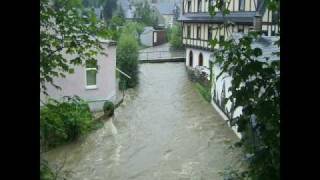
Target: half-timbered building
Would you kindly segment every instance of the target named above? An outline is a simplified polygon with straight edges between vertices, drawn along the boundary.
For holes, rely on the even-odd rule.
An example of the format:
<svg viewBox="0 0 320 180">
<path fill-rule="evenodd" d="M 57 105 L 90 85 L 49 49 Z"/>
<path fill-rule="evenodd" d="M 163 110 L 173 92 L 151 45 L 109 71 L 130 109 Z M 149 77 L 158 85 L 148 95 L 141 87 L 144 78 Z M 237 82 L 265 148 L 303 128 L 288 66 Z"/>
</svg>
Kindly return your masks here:
<svg viewBox="0 0 320 180">
<path fill-rule="evenodd" d="M 229 9 L 229 14 L 223 16 L 221 12 L 217 12 L 215 16 L 211 16 L 209 12 L 209 6 L 215 4 L 217 0 L 182 0 L 182 14 L 180 19 L 183 29 L 182 35 L 183 43 L 186 48 L 186 65 L 189 69 L 198 68 L 205 69 L 209 79 L 214 77 L 220 70 L 216 67 L 212 67 L 211 63 L 214 58 L 214 49 L 219 47 L 218 43 L 215 47 L 211 47 L 209 41 L 213 39 L 219 40 L 224 39 L 234 38 L 235 35 L 242 35 L 254 30 L 258 30 L 262 32 L 262 42 L 256 42 L 257 46 L 262 43 L 266 42 L 267 45 L 262 45 L 262 48 L 271 49 L 275 50 L 272 43 L 279 35 L 280 30 L 277 22 L 278 18 L 278 14 L 267 9 L 265 0 L 224 0 L 225 8 Z M 218 106 L 227 119 L 230 114 L 228 114 L 232 109 L 232 104 L 223 104 L 225 96 L 228 96 L 227 88 L 231 86 L 231 79 L 221 79 L 213 81 L 212 88 L 213 106 Z M 236 117 L 242 111 L 239 111 L 235 113 Z"/>
</svg>

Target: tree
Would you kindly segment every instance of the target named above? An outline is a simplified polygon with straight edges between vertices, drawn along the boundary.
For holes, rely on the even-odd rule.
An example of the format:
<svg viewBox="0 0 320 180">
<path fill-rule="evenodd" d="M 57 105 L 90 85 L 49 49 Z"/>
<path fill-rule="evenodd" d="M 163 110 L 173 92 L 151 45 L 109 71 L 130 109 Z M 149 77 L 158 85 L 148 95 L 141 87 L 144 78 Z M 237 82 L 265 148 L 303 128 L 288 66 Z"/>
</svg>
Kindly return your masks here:
<svg viewBox="0 0 320 180">
<path fill-rule="evenodd" d="M 220 48 L 214 50 L 215 58 L 215 64 L 221 66 L 222 71 L 217 78 L 224 74 L 226 74 L 232 77 L 232 85 L 229 90 L 232 95 L 225 100 L 234 102 L 234 109 L 242 107 L 242 113 L 240 116 L 230 120 L 231 126 L 238 126 L 237 130 L 241 133 L 243 137 L 236 145 L 244 148 L 247 154 L 246 159 L 248 163 L 249 167 L 247 171 L 239 172 L 233 175 L 234 179 L 242 179 L 249 178 L 253 180 L 259 180 L 280 179 L 280 60 L 268 61 L 262 61 L 258 58 L 263 54 L 261 48 L 252 48 L 252 44 L 258 37 L 262 33 L 258 31 L 249 33 L 238 40 L 232 39 L 219 41 L 215 39 L 210 42 L 213 48 L 218 43 Z M 221 10 L 225 16 L 230 12 L 225 8 L 223 0 L 217 0 L 216 5 L 210 7 L 210 14 L 215 15 L 217 10 Z M 278 12 L 279 8 L 279 0 L 268 0 L 267 3 L 269 10 Z M 279 46 L 280 39 L 276 42 Z M 223 25 L 227 26 L 230 24 L 226 23 Z"/>
<path fill-rule="evenodd" d="M 111 19 L 115 9 L 116 9 L 117 5 L 117 1 L 115 0 L 104 0 L 103 7 L 103 15 L 105 20 L 107 21 Z"/>
<path fill-rule="evenodd" d="M 129 33 L 128 30 L 124 30 L 121 35 L 118 45 L 117 50 L 117 67 L 122 71 L 127 74 L 132 78 L 130 80 L 126 77 L 121 75 L 119 85 L 122 90 L 124 89 L 131 88 L 135 87 L 138 83 L 138 43 L 133 33 Z"/>
<path fill-rule="evenodd" d="M 92 64 L 96 65 L 95 55 L 102 53 L 103 48 L 99 42 L 99 38 L 108 36 L 108 32 L 105 31 L 101 22 L 97 21 L 94 12 L 82 10 L 82 3 L 78 0 L 68 0 L 70 1 L 56 0 L 52 1 L 46 0 L 41 0 L 40 3 L 40 91 L 46 94 L 46 84 L 48 83 L 58 88 L 60 86 L 55 85 L 53 79 L 55 77 L 65 77 L 66 73 L 73 73 L 73 66 L 78 65 Z M 70 59 L 66 57 L 70 55 Z"/>
<path fill-rule="evenodd" d="M 156 13 L 155 14 L 154 9 L 152 9 L 147 1 L 142 1 L 144 2 L 138 2 L 136 5 L 136 10 L 134 15 L 136 18 L 140 18 L 140 22 L 143 22 L 145 25 L 150 26 L 156 26 L 158 23 L 158 19 Z"/>
<path fill-rule="evenodd" d="M 169 35 L 170 35 L 169 41 L 173 48 L 176 49 L 181 49 L 183 47 L 182 40 L 182 29 L 180 24 L 177 24 L 173 26 Z"/>
</svg>

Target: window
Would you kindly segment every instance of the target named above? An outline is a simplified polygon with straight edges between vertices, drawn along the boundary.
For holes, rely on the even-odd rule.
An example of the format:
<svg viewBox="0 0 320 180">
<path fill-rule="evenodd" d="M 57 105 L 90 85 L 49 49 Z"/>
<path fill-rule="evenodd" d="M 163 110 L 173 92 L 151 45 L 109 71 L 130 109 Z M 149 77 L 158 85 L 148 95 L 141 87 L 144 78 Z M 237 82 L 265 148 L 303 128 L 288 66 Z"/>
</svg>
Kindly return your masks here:
<svg viewBox="0 0 320 180">
<path fill-rule="evenodd" d="M 208 40 L 211 40 L 212 38 L 212 27 L 209 27 L 208 30 Z"/>
<path fill-rule="evenodd" d="M 201 39 L 201 26 L 198 26 L 197 29 L 197 39 Z"/>
<path fill-rule="evenodd" d="M 221 35 L 220 34 L 219 41 L 224 41 L 224 37 L 225 36 Z"/>
<path fill-rule="evenodd" d="M 244 26 L 243 25 L 239 25 L 238 27 L 238 31 L 239 33 L 243 33 L 244 31 Z"/>
<path fill-rule="evenodd" d="M 97 87 L 96 77 L 97 73 L 96 62 L 94 63 L 88 62 L 86 65 L 86 89 L 96 89 Z"/>
<path fill-rule="evenodd" d="M 263 35 L 267 36 L 268 35 L 268 31 L 267 30 L 263 30 L 261 31 Z"/>
<path fill-rule="evenodd" d="M 187 4 L 188 8 L 188 12 L 191 12 L 191 1 L 188 1 Z"/>
<path fill-rule="evenodd" d="M 198 12 L 201 12 L 202 10 L 202 0 L 198 0 Z"/>
<path fill-rule="evenodd" d="M 239 11 L 244 11 L 245 9 L 245 0 L 240 0 L 239 5 Z"/>
<path fill-rule="evenodd" d="M 192 68 L 193 64 L 193 54 L 191 50 L 189 53 L 189 66 L 191 66 Z"/>
<path fill-rule="evenodd" d="M 199 60 L 198 64 L 199 66 L 203 66 L 203 56 L 201 52 L 199 55 Z"/>
<path fill-rule="evenodd" d="M 187 38 L 190 38 L 191 34 L 191 26 L 189 24 L 187 27 Z"/>
</svg>

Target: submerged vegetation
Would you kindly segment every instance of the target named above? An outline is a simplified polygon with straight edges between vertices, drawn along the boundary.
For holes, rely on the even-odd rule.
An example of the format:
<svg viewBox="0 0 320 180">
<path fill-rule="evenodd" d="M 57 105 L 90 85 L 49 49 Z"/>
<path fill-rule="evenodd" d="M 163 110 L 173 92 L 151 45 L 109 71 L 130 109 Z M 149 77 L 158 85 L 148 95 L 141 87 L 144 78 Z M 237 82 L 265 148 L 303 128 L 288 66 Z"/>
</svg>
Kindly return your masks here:
<svg viewBox="0 0 320 180">
<path fill-rule="evenodd" d="M 64 101 L 60 102 L 56 100 L 50 99 L 46 105 L 41 108 L 40 113 L 40 130 L 42 146 L 45 149 L 54 147 L 61 144 L 72 141 L 79 137 L 79 136 L 87 134 L 92 128 L 93 122 L 93 116 L 90 111 L 88 104 L 79 98 L 80 97 L 66 97 Z"/>
</svg>

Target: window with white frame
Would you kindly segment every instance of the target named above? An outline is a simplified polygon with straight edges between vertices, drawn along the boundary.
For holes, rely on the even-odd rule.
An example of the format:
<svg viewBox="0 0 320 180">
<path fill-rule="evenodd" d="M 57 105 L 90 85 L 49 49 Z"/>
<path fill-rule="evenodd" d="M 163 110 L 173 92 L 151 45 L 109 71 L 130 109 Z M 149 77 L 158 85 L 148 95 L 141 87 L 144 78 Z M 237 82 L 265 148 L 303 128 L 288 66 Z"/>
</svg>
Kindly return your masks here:
<svg viewBox="0 0 320 180">
<path fill-rule="evenodd" d="M 97 68 L 95 63 L 91 62 L 87 62 L 86 65 L 86 89 L 96 89 L 97 87 Z"/>
</svg>

